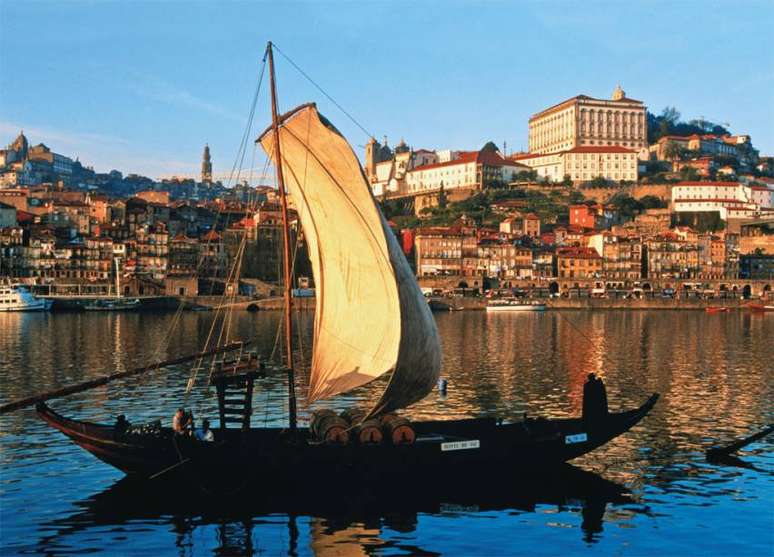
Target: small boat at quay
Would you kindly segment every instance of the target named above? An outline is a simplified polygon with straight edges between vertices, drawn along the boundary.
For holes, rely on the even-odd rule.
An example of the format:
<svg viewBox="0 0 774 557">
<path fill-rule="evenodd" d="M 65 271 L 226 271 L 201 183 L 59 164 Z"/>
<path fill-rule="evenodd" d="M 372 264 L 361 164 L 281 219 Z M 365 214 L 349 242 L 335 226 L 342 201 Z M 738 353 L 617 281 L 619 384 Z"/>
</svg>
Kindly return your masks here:
<svg viewBox="0 0 774 557">
<path fill-rule="evenodd" d="M 546 310 L 546 304 L 538 301 L 526 301 L 515 298 L 501 298 L 491 300 L 487 303 L 486 310 L 488 312 L 503 312 L 526 311 L 536 311 L 541 312 Z"/>
<path fill-rule="evenodd" d="M 53 301 L 38 297 L 31 293 L 25 286 L 19 285 L 0 285 L 0 312 L 9 312 L 50 311 Z"/>
<path fill-rule="evenodd" d="M 749 311 L 755 312 L 774 312 L 774 304 L 766 303 L 768 304 L 760 303 L 750 303 L 746 306 Z"/>
<path fill-rule="evenodd" d="M 140 306 L 140 300 L 136 298 L 113 298 L 109 299 L 97 299 L 84 304 L 83 309 L 87 311 L 125 311 L 138 309 Z"/>
<path fill-rule="evenodd" d="M 282 219 L 283 319 L 278 323 L 277 339 L 284 337 L 281 353 L 259 341 L 256 352 L 243 351 L 245 341 L 225 346 L 214 328 L 220 318 L 223 341 L 230 342 L 228 305 L 217 308 L 209 337 L 200 355 L 175 361 L 195 360 L 185 391 L 204 386 L 216 397 L 220 424 L 207 439 L 191 434 L 192 417 L 175 419 L 176 430 L 156 422 L 135 425 L 121 415 L 112 423 L 91 423 L 57 413 L 46 401 L 168 365 L 164 362 L 141 369 L 107 375 L 69 387 L 0 406 L 0 414 L 34 404 L 41 419 L 98 459 L 144 481 L 183 479 L 209 493 L 236 493 L 250 486 L 278 488 L 287 494 L 304 489 L 305 484 L 359 487 L 389 483 L 426 485 L 431 482 L 454 483 L 473 475 L 534 475 L 584 455 L 632 429 L 647 416 L 660 396 L 654 393 L 634 408 L 609 411 L 604 383 L 592 373 L 583 387 L 583 408 L 580 416 L 565 418 L 526 417 L 513 422 L 497 416 L 455 420 L 411 420 L 395 413 L 429 396 L 439 382 L 442 358 L 441 345 L 435 320 L 401 248 L 367 182 L 358 158 L 342 134 L 310 103 L 281 114 L 277 111 L 273 48 L 270 42 L 266 51 L 272 103 L 272 123 L 255 141 L 264 149 L 276 172 Z M 312 411 L 309 424 L 297 424 L 296 371 L 300 371 L 292 313 L 292 255 L 287 196 L 291 196 L 306 242 L 316 287 L 311 359 L 305 401 Z M 278 379 L 287 387 L 287 427 L 261 426 L 251 419 L 262 396 L 254 396 L 268 377 L 275 386 Z M 376 390 L 363 408 L 349 408 L 340 414 L 327 407 L 314 409 L 315 404 L 365 385 L 383 376 L 389 377 L 383 390 Z M 506 310 L 541 311 L 546 305 L 520 302 L 505 306 Z M 213 356 L 212 364 L 203 365 L 205 355 Z M 239 350 L 233 357 L 215 355 Z M 173 408 L 163 412 L 171 418 Z"/>
<path fill-rule="evenodd" d="M 712 314 L 719 313 L 725 313 L 730 311 L 730 307 L 709 307 L 705 308 L 706 313 Z"/>
</svg>

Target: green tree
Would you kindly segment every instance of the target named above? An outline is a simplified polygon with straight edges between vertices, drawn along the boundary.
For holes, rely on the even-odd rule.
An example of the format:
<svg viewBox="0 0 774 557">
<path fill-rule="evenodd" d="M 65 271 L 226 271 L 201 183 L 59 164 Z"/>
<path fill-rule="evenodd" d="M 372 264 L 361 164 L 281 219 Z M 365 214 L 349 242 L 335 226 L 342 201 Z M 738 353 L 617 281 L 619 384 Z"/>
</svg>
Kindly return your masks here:
<svg viewBox="0 0 774 557">
<path fill-rule="evenodd" d="M 698 181 L 700 178 L 699 174 L 696 168 L 689 166 L 684 166 L 680 171 L 680 176 L 682 181 Z"/>
<path fill-rule="evenodd" d="M 563 186 L 569 188 L 573 186 L 573 181 L 570 175 L 565 173 L 562 183 Z"/>
<path fill-rule="evenodd" d="M 482 147 L 481 151 L 498 152 L 499 154 L 499 149 L 495 143 L 491 141 L 489 141 Z"/>
<path fill-rule="evenodd" d="M 662 200 L 658 197 L 653 195 L 647 195 L 639 199 L 640 203 L 644 209 L 652 209 L 665 208 L 668 206 L 667 202 Z"/>
<path fill-rule="evenodd" d="M 660 117 L 662 120 L 667 122 L 670 128 L 675 126 L 679 121 L 681 115 L 679 111 L 674 107 L 666 106 L 662 111 Z"/>
<path fill-rule="evenodd" d="M 438 207 L 442 209 L 446 209 L 448 202 L 446 191 L 445 193 L 443 182 L 441 182 L 438 197 Z"/>
<path fill-rule="evenodd" d="M 602 176 L 598 176 L 589 182 L 589 186 L 599 188 L 607 187 L 608 183 L 606 179 Z"/>
<path fill-rule="evenodd" d="M 670 160 L 677 160 L 681 158 L 683 149 L 677 142 L 672 141 L 668 141 L 664 147 L 664 155 L 665 159 Z"/>
</svg>

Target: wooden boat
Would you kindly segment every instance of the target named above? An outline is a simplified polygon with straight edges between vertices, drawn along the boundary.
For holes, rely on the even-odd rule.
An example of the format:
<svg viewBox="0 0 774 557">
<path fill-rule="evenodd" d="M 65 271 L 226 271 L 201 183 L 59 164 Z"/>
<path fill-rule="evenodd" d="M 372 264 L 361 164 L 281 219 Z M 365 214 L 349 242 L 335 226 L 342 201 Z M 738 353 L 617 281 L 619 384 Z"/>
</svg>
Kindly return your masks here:
<svg viewBox="0 0 774 557">
<path fill-rule="evenodd" d="M 725 307 L 709 307 L 705 308 L 705 311 L 710 314 L 721 313 L 729 312 L 730 308 L 723 306 Z"/>
<path fill-rule="evenodd" d="M 767 312 L 774 311 L 774 305 L 761 303 L 750 303 L 746 305 L 747 309 L 754 312 Z"/>
<path fill-rule="evenodd" d="M 573 419 L 528 419 L 514 424 L 494 418 L 406 423 L 392 414 L 426 397 L 440 378 L 441 348 L 435 320 L 400 247 L 371 192 L 357 157 L 347 142 L 313 104 L 303 105 L 281 116 L 277 113 L 272 44 L 267 47 L 272 103 L 272 124 L 257 140 L 275 164 L 283 219 L 284 359 L 278 367 L 251 357 L 220 363 L 208 380 L 217 390 L 220 423 L 210 444 L 156 425 L 135 428 L 122 421 L 112 426 L 79 421 L 61 416 L 37 397 L 39 417 L 101 460 L 129 474 L 147 478 L 186 476 L 212 484 L 208 489 L 239 489 L 250 480 L 276 482 L 287 487 L 299 485 L 299 478 L 311 477 L 324 482 L 379 481 L 379 477 L 410 478 L 465 477 L 476 471 L 489 475 L 493 470 L 534 469 L 575 459 L 628 431 L 646 416 L 659 398 L 656 393 L 635 409 L 609 414 L 603 384 L 592 377 L 584 389 L 584 415 Z M 292 306 L 291 254 L 286 192 L 292 196 L 306 240 L 316 287 L 313 344 L 307 399 L 309 404 L 347 392 L 389 373 L 389 383 L 379 399 L 343 429 L 324 426 L 342 419 L 334 414 L 305 428 L 297 425 Z M 288 428 L 256 428 L 251 425 L 254 380 L 270 372 L 288 376 Z M 364 443 L 347 434 L 375 421 L 386 433 L 381 441 Z M 197 378 L 195 365 L 187 388 L 193 388 Z"/>
<path fill-rule="evenodd" d="M 196 476 L 199 469 L 219 470 L 237 457 L 248 459 L 250 475 L 257 479 L 269 477 L 274 481 L 293 483 L 311 469 L 328 481 L 355 481 L 359 475 L 369 482 L 379 482 L 381 477 L 409 475 L 437 481 L 445 477 L 453 478 L 477 472 L 489 473 L 495 465 L 514 470 L 531 471 L 566 462 L 589 452 L 631 429 L 645 417 L 657 401 L 659 395 L 655 394 L 637 409 L 611 414 L 595 423 L 580 418 L 547 420 L 533 419 L 512 423 L 501 423 L 492 418 L 445 421 L 425 421 L 412 423 L 418 435 L 413 445 L 394 445 L 386 443 L 376 446 L 321 444 L 313 438 L 307 428 L 298 428 L 296 436 L 291 437 L 285 428 L 220 429 L 215 432 L 216 442 L 211 444 L 200 443 L 188 437 L 173 434 L 171 428 L 162 428 L 153 434 L 137 435 L 118 431 L 114 425 L 96 424 L 64 418 L 42 402 L 36 410 L 42 419 L 98 458 L 128 474 L 148 478 L 167 472 L 173 478 L 181 473 Z"/>
<path fill-rule="evenodd" d="M 84 304 L 83 309 L 87 311 L 127 311 L 139 309 L 141 303 L 139 299 L 135 298 L 126 298 L 116 297 L 118 298 L 104 299 L 100 299 L 94 300 L 88 303 Z"/>
<path fill-rule="evenodd" d="M 546 310 L 546 304 L 538 301 L 526 301 L 513 298 L 501 298 L 491 300 L 487 303 L 486 310 L 488 312 L 510 312 L 533 311 L 541 312 Z"/>
</svg>

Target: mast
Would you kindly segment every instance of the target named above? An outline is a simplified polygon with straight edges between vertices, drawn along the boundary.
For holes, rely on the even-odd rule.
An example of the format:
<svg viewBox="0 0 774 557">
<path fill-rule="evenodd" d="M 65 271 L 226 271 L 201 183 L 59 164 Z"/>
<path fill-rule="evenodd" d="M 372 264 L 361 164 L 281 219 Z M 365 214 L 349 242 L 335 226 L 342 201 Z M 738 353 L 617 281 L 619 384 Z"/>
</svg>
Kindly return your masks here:
<svg viewBox="0 0 774 557">
<path fill-rule="evenodd" d="M 292 352 L 292 287 L 290 238 L 286 194 L 283 175 L 279 128 L 274 64 L 272 43 L 270 40 L 267 45 L 267 52 L 270 76 L 272 119 L 272 126 L 274 137 L 275 163 L 276 174 L 281 203 L 283 230 L 283 272 L 285 287 L 284 292 L 285 302 L 284 307 L 285 311 L 284 320 L 288 389 L 288 401 L 289 423 L 291 431 L 295 431 L 297 426 L 297 419 L 295 385 L 295 377 Z"/>
</svg>

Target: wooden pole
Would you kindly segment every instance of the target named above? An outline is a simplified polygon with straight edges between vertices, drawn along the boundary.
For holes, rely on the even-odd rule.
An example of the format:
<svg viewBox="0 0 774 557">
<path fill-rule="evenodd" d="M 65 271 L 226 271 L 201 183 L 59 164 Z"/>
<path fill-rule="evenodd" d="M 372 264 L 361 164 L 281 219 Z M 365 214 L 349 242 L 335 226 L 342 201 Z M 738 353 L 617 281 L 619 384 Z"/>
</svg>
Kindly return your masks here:
<svg viewBox="0 0 774 557">
<path fill-rule="evenodd" d="M 290 237 L 286 194 L 283 174 L 279 127 L 274 63 L 272 43 L 268 41 L 267 52 L 270 75 L 272 126 L 274 137 L 274 161 L 281 203 L 283 227 L 283 273 L 285 285 L 284 293 L 285 297 L 285 311 L 284 320 L 286 361 L 287 365 L 289 426 L 292 431 L 296 431 L 297 423 L 296 396 L 295 391 L 295 376 L 293 363 L 292 342 L 292 287 Z"/>
<path fill-rule="evenodd" d="M 39 394 L 7 403 L 0 406 L 0 415 L 55 398 L 59 398 L 101 386 L 116 380 L 138 375 L 164 367 L 192 361 L 202 357 L 228 351 L 234 350 L 247 343 L 236 342 L 204 352 L 155 363 L 151 365 L 139 367 L 128 371 L 105 375 L 96 378 L 88 381 L 65 387 L 60 389 Z"/>
</svg>

